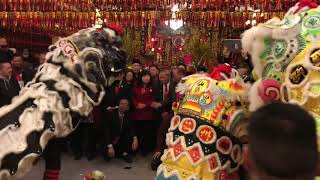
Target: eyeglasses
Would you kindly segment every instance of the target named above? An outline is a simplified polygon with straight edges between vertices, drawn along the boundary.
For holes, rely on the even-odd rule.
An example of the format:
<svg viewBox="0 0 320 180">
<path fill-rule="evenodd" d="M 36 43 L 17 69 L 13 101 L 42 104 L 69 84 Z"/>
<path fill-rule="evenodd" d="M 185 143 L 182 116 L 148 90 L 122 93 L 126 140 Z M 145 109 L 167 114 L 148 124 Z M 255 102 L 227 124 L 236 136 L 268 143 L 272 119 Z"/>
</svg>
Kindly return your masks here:
<svg viewBox="0 0 320 180">
<path fill-rule="evenodd" d="M 8 47 L 8 45 L 0 45 L 0 49 L 7 49 Z"/>
</svg>

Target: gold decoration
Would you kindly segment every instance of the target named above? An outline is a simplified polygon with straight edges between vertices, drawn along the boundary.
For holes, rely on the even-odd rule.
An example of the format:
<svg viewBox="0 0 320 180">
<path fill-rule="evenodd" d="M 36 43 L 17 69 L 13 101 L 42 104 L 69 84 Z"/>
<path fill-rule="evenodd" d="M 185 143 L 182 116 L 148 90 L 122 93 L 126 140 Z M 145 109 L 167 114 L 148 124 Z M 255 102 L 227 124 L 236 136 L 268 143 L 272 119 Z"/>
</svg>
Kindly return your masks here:
<svg viewBox="0 0 320 180">
<path fill-rule="evenodd" d="M 95 22 L 94 27 L 97 29 L 101 29 L 103 26 L 103 21 L 101 17 L 101 15 L 99 9 L 96 9 L 95 14 Z"/>
<path fill-rule="evenodd" d="M 217 40 L 215 43 L 211 43 L 210 40 L 211 39 L 206 39 L 202 38 L 204 33 L 204 32 L 197 28 L 193 28 L 195 29 L 192 29 L 192 34 L 190 38 L 188 39 L 187 40 L 185 46 L 186 52 L 192 54 L 193 58 L 193 63 L 199 65 L 199 64 L 203 64 L 203 62 L 209 60 L 213 60 L 216 58 L 217 54 L 217 45 L 218 47 Z"/>
<path fill-rule="evenodd" d="M 123 48 L 126 52 L 128 56 L 129 61 L 130 61 L 134 58 L 136 58 L 140 56 L 142 51 L 143 45 L 141 39 L 141 34 L 137 32 L 133 29 L 126 29 L 124 34 L 123 41 Z"/>
</svg>

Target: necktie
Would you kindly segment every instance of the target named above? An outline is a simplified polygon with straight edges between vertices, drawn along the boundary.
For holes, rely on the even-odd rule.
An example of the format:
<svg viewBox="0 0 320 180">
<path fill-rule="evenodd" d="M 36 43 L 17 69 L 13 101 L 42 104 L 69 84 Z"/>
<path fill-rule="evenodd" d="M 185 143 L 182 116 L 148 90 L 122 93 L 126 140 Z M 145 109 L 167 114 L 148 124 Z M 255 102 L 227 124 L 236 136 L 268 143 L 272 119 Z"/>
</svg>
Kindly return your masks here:
<svg viewBox="0 0 320 180">
<path fill-rule="evenodd" d="M 118 95 L 120 90 L 120 87 L 116 86 L 115 89 L 115 95 Z"/>
<path fill-rule="evenodd" d="M 166 83 L 164 86 L 163 100 L 166 100 L 168 96 L 168 87 Z"/>
<path fill-rule="evenodd" d="M 119 112 L 120 126 L 120 133 L 122 130 L 123 123 L 124 113 L 120 112 Z"/>
<path fill-rule="evenodd" d="M 20 87 L 21 89 L 24 85 L 24 83 L 22 79 L 22 74 L 18 74 L 17 76 L 16 74 L 16 80 L 17 80 Z"/>
<path fill-rule="evenodd" d="M 17 82 L 18 81 L 22 81 L 22 74 L 17 74 L 16 77 Z"/>
<path fill-rule="evenodd" d="M 120 91 L 122 82 L 120 81 L 118 85 L 116 86 L 115 87 L 115 95 L 118 95 Z"/>
</svg>

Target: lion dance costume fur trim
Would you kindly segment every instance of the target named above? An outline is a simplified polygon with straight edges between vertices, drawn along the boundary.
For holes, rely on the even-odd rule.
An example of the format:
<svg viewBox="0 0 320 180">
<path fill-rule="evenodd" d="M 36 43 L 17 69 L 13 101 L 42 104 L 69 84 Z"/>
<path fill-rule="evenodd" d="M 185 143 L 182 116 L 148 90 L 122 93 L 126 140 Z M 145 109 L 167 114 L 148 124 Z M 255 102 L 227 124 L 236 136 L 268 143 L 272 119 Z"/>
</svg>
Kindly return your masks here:
<svg viewBox="0 0 320 180">
<path fill-rule="evenodd" d="M 304 108 L 314 116 L 318 125 L 318 132 L 320 132 L 320 6 L 310 0 L 303 0 L 289 10 L 282 20 L 274 18 L 265 23 L 252 28 L 247 31 L 243 34 L 242 42 L 244 50 L 251 54 L 255 70 L 254 72 L 257 78 L 256 82 L 250 90 L 250 110 L 253 111 L 262 105 L 271 101 L 281 101 L 296 104 Z"/>
<path fill-rule="evenodd" d="M 174 180 L 179 179 L 183 180 L 196 179 L 223 179 L 228 180 L 237 179 L 237 170 L 243 161 L 242 154 L 242 145 L 240 138 L 246 134 L 245 127 L 246 122 L 244 117 L 246 113 L 246 94 L 249 88 L 237 74 L 237 72 L 228 65 L 224 64 L 215 68 L 210 75 L 202 74 L 196 74 L 183 78 L 175 90 L 181 95 L 180 101 L 174 106 L 175 116 L 172 118 L 170 127 L 168 131 L 166 141 L 167 147 L 162 157 L 162 164 L 158 167 L 156 180 L 170 179 Z"/>
<path fill-rule="evenodd" d="M 84 117 L 89 115 L 95 105 L 100 103 L 104 95 L 104 86 L 112 83 L 112 71 L 116 72 L 125 67 L 126 56 L 119 48 L 121 40 L 116 29 L 108 28 L 90 28 L 82 30 L 66 38 L 61 39 L 53 45 L 49 47 L 49 51 L 46 56 L 47 62 L 40 67 L 33 80 L 23 88 L 18 96 L 14 98 L 11 104 L 1 108 L 0 113 L 0 179 L 9 179 L 12 177 L 21 177 L 29 171 L 35 158 L 41 155 L 49 140 L 53 138 L 65 137 L 72 132 L 78 123 L 79 117 Z"/>
</svg>

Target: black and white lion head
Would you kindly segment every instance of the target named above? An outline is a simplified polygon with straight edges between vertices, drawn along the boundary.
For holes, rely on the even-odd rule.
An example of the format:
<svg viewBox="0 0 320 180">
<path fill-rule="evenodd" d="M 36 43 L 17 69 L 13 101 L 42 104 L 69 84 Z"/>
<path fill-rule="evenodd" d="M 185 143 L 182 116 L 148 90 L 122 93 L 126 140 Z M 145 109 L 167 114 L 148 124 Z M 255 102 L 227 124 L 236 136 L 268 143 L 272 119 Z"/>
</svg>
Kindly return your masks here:
<svg viewBox="0 0 320 180">
<path fill-rule="evenodd" d="M 121 38 L 116 31 L 110 28 L 104 28 L 100 29 L 92 28 L 87 28 L 79 31 L 65 38 L 61 39 L 49 47 L 49 51 L 46 57 L 49 63 L 57 64 L 61 65 L 64 69 L 77 78 L 81 79 L 81 82 L 94 83 L 100 86 L 110 86 L 113 82 L 114 74 L 125 68 L 126 62 L 126 53 L 120 49 L 121 43 Z"/>
</svg>

